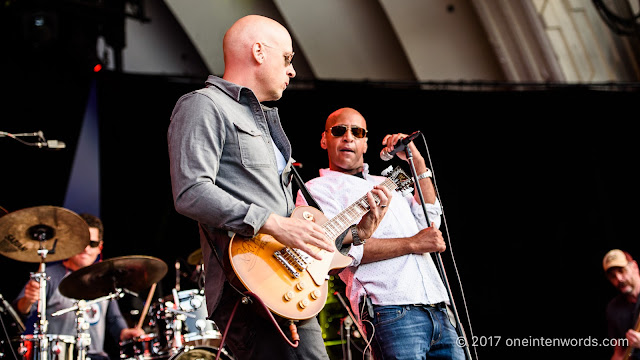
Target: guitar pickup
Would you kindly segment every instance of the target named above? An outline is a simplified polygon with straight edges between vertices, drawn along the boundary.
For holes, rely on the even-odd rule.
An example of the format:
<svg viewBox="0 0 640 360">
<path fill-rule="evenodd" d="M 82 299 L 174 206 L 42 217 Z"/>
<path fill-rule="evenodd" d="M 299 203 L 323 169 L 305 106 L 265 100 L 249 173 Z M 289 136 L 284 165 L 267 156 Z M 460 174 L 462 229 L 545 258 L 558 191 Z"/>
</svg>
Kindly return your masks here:
<svg viewBox="0 0 640 360">
<path fill-rule="evenodd" d="M 294 266 L 300 271 L 301 271 L 305 270 L 307 266 L 307 262 L 305 262 L 300 253 L 301 252 L 296 249 L 287 248 L 283 249 L 288 256 L 287 257 L 287 259 L 290 259 L 293 263 Z"/>
</svg>

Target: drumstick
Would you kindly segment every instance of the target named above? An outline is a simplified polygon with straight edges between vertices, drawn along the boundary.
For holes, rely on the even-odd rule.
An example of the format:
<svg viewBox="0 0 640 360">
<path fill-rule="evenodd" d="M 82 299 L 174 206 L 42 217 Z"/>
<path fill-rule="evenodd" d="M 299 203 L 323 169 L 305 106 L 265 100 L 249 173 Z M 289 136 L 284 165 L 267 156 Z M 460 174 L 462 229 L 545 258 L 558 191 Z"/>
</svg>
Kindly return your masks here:
<svg viewBox="0 0 640 360">
<path fill-rule="evenodd" d="M 154 294 L 157 283 L 153 283 L 149 291 L 149 293 L 141 315 L 138 323 L 136 327 L 136 328 L 140 329 L 142 328 L 142 324 L 145 318 L 150 305 L 151 300 Z"/>
</svg>

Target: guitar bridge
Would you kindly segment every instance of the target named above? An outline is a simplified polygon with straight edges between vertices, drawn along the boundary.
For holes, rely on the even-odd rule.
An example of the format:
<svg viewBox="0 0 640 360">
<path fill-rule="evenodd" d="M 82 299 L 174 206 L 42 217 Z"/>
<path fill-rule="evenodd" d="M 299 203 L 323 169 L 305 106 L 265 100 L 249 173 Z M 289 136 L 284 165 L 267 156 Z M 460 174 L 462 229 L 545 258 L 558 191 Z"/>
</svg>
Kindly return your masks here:
<svg viewBox="0 0 640 360">
<path fill-rule="evenodd" d="M 273 255 L 284 267 L 290 274 L 291 276 L 295 278 L 299 278 L 300 277 L 300 273 L 295 269 L 283 255 L 280 250 L 279 251 L 275 251 Z M 289 248 L 284 248 L 287 249 Z"/>
</svg>

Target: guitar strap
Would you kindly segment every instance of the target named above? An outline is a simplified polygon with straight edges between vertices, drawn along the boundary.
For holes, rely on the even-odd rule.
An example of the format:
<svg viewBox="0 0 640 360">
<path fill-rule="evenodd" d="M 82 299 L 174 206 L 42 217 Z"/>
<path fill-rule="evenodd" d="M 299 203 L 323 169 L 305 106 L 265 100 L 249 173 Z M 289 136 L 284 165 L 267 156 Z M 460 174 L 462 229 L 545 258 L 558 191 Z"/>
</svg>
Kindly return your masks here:
<svg viewBox="0 0 640 360">
<path fill-rule="evenodd" d="M 310 206 L 314 207 L 322 212 L 322 210 L 318 203 L 315 200 L 311 195 L 305 185 L 304 182 L 301 177 L 297 171 L 295 166 L 291 166 L 294 175 L 294 179 L 295 179 L 298 186 L 303 195 L 304 195 L 305 199 Z"/>
</svg>

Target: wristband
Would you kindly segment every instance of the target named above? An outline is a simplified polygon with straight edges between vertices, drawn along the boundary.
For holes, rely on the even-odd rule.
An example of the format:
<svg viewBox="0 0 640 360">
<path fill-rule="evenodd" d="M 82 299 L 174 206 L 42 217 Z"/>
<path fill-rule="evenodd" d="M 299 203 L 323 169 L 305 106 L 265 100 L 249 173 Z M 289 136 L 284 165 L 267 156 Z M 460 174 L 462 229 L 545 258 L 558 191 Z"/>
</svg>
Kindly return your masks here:
<svg viewBox="0 0 640 360">
<path fill-rule="evenodd" d="M 357 246 L 365 244 L 365 241 L 359 237 L 357 230 L 357 225 L 352 225 L 350 228 L 352 236 L 352 241 L 353 245 Z"/>
<path fill-rule="evenodd" d="M 430 169 L 428 167 L 427 170 L 421 174 L 417 176 L 417 180 L 419 181 L 419 180 L 427 178 L 431 178 L 432 177 L 432 173 Z"/>
</svg>

